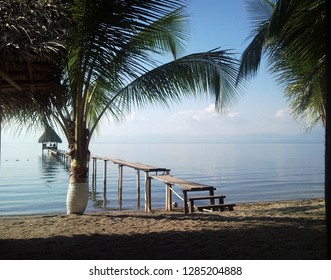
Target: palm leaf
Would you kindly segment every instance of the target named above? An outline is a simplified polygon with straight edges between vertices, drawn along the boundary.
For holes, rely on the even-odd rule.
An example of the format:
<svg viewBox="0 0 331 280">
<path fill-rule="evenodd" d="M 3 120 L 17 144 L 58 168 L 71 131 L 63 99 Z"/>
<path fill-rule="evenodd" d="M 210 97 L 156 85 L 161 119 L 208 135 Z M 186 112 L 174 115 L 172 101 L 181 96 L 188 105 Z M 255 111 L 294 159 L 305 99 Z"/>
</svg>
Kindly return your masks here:
<svg viewBox="0 0 331 280">
<path fill-rule="evenodd" d="M 221 109 L 234 102 L 237 96 L 234 92 L 239 92 L 236 87 L 237 68 L 238 64 L 234 56 L 224 51 L 217 51 L 213 51 L 188 55 L 158 67 L 146 73 L 121 90 L 118 95 L 118 104 L 124 108 L 132 104 L 136 107 L 142 107 L 152 104 L 159 104 L 168 107 L 171 102 L 178 102 L 185 96 L 191 95 L 198 96 L 209 94 L 214 97 L 217 109 Z"/>
<path fill-rule="evenodd" d="M 250 1 L 254 19 L 252 22 L 256 26 L 251 35 L 252 41 L 243 53 L 239 72 L 238 81 L 243 77 L 251 77 L 256 75 L 261 59 L 263 53 L 267 53 L 267 59 L 268 69 L 277 79 L 278 83 L 283 86 L 294 116 L 301 120 L 306 119 L 305 125 L 310 122 L 313 125 L 317 123 L 317 120 L 325 118 L 325 83 L 323 77 L 325 77 L 325 35 L 324 25 L 325 19 L 325 0 L 302 0 L 298 1 L 288 0 L 278 0 L 273 2 L 260 0 L 253 1 L 255 2 Z M 266 12 L 265 4 L 270 6 L 270 13 L 269 17 L 265 18 Z M 260 10 L 256 9 L 258 6 Z"/>
</svg>

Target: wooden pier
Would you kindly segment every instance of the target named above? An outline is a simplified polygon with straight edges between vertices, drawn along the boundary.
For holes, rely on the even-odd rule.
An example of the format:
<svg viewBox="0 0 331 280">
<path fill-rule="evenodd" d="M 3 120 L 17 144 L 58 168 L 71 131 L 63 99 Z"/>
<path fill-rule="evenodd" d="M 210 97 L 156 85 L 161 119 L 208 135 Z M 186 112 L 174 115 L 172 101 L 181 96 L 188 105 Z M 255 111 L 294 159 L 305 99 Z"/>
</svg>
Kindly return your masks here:
<svg viewBox="0 0 331 280">
<path fill-rule="evenodd" d="M 62 150 L 58 150 L 57 148 L 48 147 L 47 149 L 49 154 L 56 157 L 59 161 L 63 162 L 66 166 L 69 166 L 69 158 L 66 152 L 67 151 Z"/>
<path fill-rule="evenodd" d="M 108 157 L 91 156 L 92 164 L 92 193 L 96 193 L 97 169 L 97 160 L 103 161 L 103 179 L 104 205 L 106 205 L 107 179 L 107 163 L 111 162 L 117 166 L 118 172 L 118 191 L 118 209 L 122 211 L 123 189 L 123 168 L 125 167 L 133 169 L 136 171 L 136 189 L 137 209 L 140 209 L 141 191 L 141 178 L 140 173 L 144 171 L 144 201 L 145 199 L 144 209 L 147 213 L 152 211 L 152 206 L 151 185 L 152 179 L 165 183 L 165 208 L 168 212 L 172 210 L 172 194 L 174 194 L 180 198 L 183 202 L 183 213 L 191 213 L 196 210 L 203 211 L 213 211 L 215 210 L 222 211 L 226 210 L 233 211 L 235 204 L 225 204 L 223 199 L 227 197 L 223 195 L 215 195 L 216 188 L 212 186 L 184 180 L 170 175 L 171 169 L 162 167 L 158 167 L 135 162 L 131 162 L 119 159 Z M 69 163 L 69 158 L 66 152 L 55 148 L 48 148 L 49 153 L 68 165 Z M 207 200 L 209 203 L 205 205 L 195 207 L 194 203 L 199 200 Z M 207 195 L 189 197 L 190 193 L 207 192 Z M 174 191 L 173 186 L 179 187 L 182 192 L 182 196 Z M 217 199 L 219 203 L 215 203 Z"/>
<path fill-rule="evenodd" d="M 140 173 L 142 170 L 145 174 L 145 211 L 150 213 L 151 209 L 151 178 L 150 176 L 152 172 L 157 176 L 160 172 L 162 175 L 169 174 L 171 170 L 167 168 L 152 166 L 135 162 L 130 162 L 119 159 L 116 159 L 108 157 L 103 157 L 91 156 L 92 162 L 92 169 L 93 171 L 92 176 L 92 185 L 94 185 L 96 181 L 96 172 L 97 160 L 101 160 L 104 161 L 104 190 L 106 190 L 107 174 L 106 170 L 108 160 L 114 164 L 118 165 L 118 206 L 121 211 L 122 207 L 122 202 L 123 180 L 123 167 L 126 167 L 135 169 L 137 173 L 136 178 L 137 200 L 137 208 L 140 209 L 140 195 L 141 191 L 140 184 Z"/>
<path fill-rule="evenodd" d="M 216 187 L 201 184 L 180 179 L 170 175 L 170 169 L 161 167 L 152 166 L 135 162 L 130 162 L 119 159 L 116 159 L 108 157 L 91 156 L 92 162 L 92 186 L 96 186 L 96 180 L 97 160 L 101 160 L 104 161 L 104 176 L 103 180 L 104 184 L 104 192 L 106 192 L 107 176 L 107 163 L 108 161 L 118 165 L 118 207 L 121 211 L 122 207 L 123 173 L 123 167 L 126 167 L 135 169 L 137 173 L 136 179 L 137 197 L 137 208 L 140 209 L 140 173 L 141 171 L 145 172 L 145 206 L 144 208 L 146 212 L 151 212 L 152 197 L 151 196 L 151 180 L 154 179 L 165 183 L 166 188 L 165 207 L 167 211 L 172 211 L 172 195 L 173 193 L 179 197 L 183 202 L 183 213 L 191 213 L 195 210 L 204 211 L 213 211 L 215 210 L 222 211 L 226 210 L 233 211 L 235 204 L 225 204 L 224 201 L 225 195 L 215 195 Z M 194 207 L 194 202 L 197 200 L 208 200 L 210 203 L 204 206 Z M 209 195 L 192 197 L 188 197 L 188 193 L 206 192 L 207 191 Z M 173 190 L 173 186 L 178 186 L 182 190 L 183 198 Z M 219 203 L 214 203 L 217 198 Z"/>
</svg>

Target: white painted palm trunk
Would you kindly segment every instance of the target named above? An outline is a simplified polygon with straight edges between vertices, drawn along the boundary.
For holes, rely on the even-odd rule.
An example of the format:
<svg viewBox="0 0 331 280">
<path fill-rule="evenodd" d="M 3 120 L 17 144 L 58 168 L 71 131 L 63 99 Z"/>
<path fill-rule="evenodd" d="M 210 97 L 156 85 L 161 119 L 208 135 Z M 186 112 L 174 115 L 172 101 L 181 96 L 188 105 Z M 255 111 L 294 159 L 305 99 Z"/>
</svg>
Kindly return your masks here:
<svg viewBox="0 0 331 280">
<path fill-rule="evenodd" d="M 89 192 L 88 187 L 88 183 L 80 183 L 70 182 L 68 187 L 67 198 L 66 203 L 67 201 L 67 214 L 83 214 L 87 206 L 88 202 Z"/>
</svg>

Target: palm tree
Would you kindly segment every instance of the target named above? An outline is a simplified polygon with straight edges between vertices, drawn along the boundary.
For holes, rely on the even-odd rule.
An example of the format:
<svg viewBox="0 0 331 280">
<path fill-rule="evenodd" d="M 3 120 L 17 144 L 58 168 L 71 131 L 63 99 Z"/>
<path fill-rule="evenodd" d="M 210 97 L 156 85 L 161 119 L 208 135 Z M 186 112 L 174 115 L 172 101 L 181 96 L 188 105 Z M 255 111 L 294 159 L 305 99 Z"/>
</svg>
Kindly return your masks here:
<svg viewBox="0 0 331 280">
<path fill-rule="evenodd" d="M 48 98 L 44 93 L 18 92 L 10 92 L 2 91 L 0 95 L 0 162 L 1 160 L 1 134 L 2 128 L 6 128 L 10 129 L 15 133 L 19 134 L 24 128 L 36 131 L 37 127 L 47 126 L 42 116 L 51 114 L 50 108 L 51 109 Z"/>
<path fill-rule="evenodd" d="M 239 73 L 238 80 L 244 77 L 250 77 L 256 75 L 263 54 L 266 54 L 269 70 L 276 76 L 279 83 L 284 86 L 285 92 L 294 116 L 304 122 L 305 126 L 309 129 L 320 121 L 326 129 L 326 151 L 325 174 L 325 192 L 328 246 L 328 257 L 331 258 L 331 189 L 329 176 L 330 160 L 330 122 L 327 118 L 330 108 L 327 103 L 325 25 L 325 14 L 326 0 L 250 0 L 248 3 L 248 7 L 252 13 L 252 20 L 255 27 L 250 37 L 251 41 L 243 53 Z"/>
<path fill-rule="evenodd" d="M 305 128 L 310 129 L 320 121 L 325 127 L 325 117 L 326 113 L 325 108 L 326 93 L 325 86 L 325 34 L 324 30 L 325 18 L 325 0 L 315 0 L 311 1 L 307 0 L 298 1 L 280 0 L 250 0 L 247 7 L 252 14 L 252 21 L 255 26 L 249 38 L 251 42 L 242 54 L 239 78 L 253 76 L 256 74 L 260 64 L 262 55 L 266 53 L 269 71 L 276 76 L 279 83 L 284 86 L 285 92 L 285 96 L 287 97 L 294 116 L 304 122 Z"/>
<path fill-rule="evenodd" d="M 331 97 L 329 93 L 326 97 L 326 132 L 325 145 L 326 149 L 325 154 L 325 196 L 326 204 L 327 242 L 327 255 L 328 259 L 331 259 Z M 327 93 L 331 92 L 331 31 L 329 27 L 331 24 L 331 18 L 330 13 L 331 5 L 330 1 L 326 1 L 326 22 L 325 26 L 326 32 L 326 58 L 327 56 L 326 65 L 326 84 L 327 82 L 326 91 Z"/>
<path fill-rule="evenodd" d="M 88 198 L 88 176 L 89 145 L 92 135 L 103 117 L 120 120 L 134 107 L 142 108 L 147 105 L 160 104 L 167 107 L 172 102 L 176 102 L 188 95 L 209 95 L 215 98 L 216 109 L 220 110 L 226 103 L 232 103 L 239 92 L 236 83 L 238 63 L 231 51 L 217 49 L 206 52 L 181 56 L 188 33 L 185 23 L 187 18 L 184 11 L 185 0 L 127 0 L 123 1 L 109 0 L 74 0 L 70 6 L 70 12 L 72 25 L 71 36 L 67 43 L 67 55 L 63 61 L 63 73 L 62 82 L 66 92 L 60 91 L 52 96 L 52 114 L 46 117 L 48 122 L 60 126 L 67 138 L 69 145 L 69 154 L 71 158 L 70 177 L 67 199 L 67 213 L 84 213 Z M 171 62 L 160 65 L 154 57 L 168 53 L 174 58 Z M 66 105 L 61 103 L 66 99 Z"/>
</svg>

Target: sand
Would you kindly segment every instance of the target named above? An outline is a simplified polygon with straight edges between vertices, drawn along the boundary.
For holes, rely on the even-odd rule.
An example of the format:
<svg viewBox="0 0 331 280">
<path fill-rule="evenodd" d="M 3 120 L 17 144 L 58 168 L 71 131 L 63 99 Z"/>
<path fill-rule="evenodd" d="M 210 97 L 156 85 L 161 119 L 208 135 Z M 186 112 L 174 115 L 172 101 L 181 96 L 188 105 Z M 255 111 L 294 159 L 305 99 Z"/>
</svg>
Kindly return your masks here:
<svg viewBox="0 0 331 280">
<path fill-rule="evenodd" d="M 310 199 L 306 200 L 237 204 L 234 212 L 201 212 L 190 214 L 183 214 L 180 210 L 169 212 L 158 210 L 149 214 L 142 211 L 117 211 L 98 213 L 89 213 L 82 215 L 56 215 L 36 216 L 0 217 L 0 259 L 58 259 L 62 260 L 73 259 L 122 259 L 127 260 L 160 259 L 228 259 L 232 260 L 243 259 L 259 260 L 278 259 L 288 260 L 293 259 L 326 259 L 326 239 L 324 199 Z"/>
</svg>

